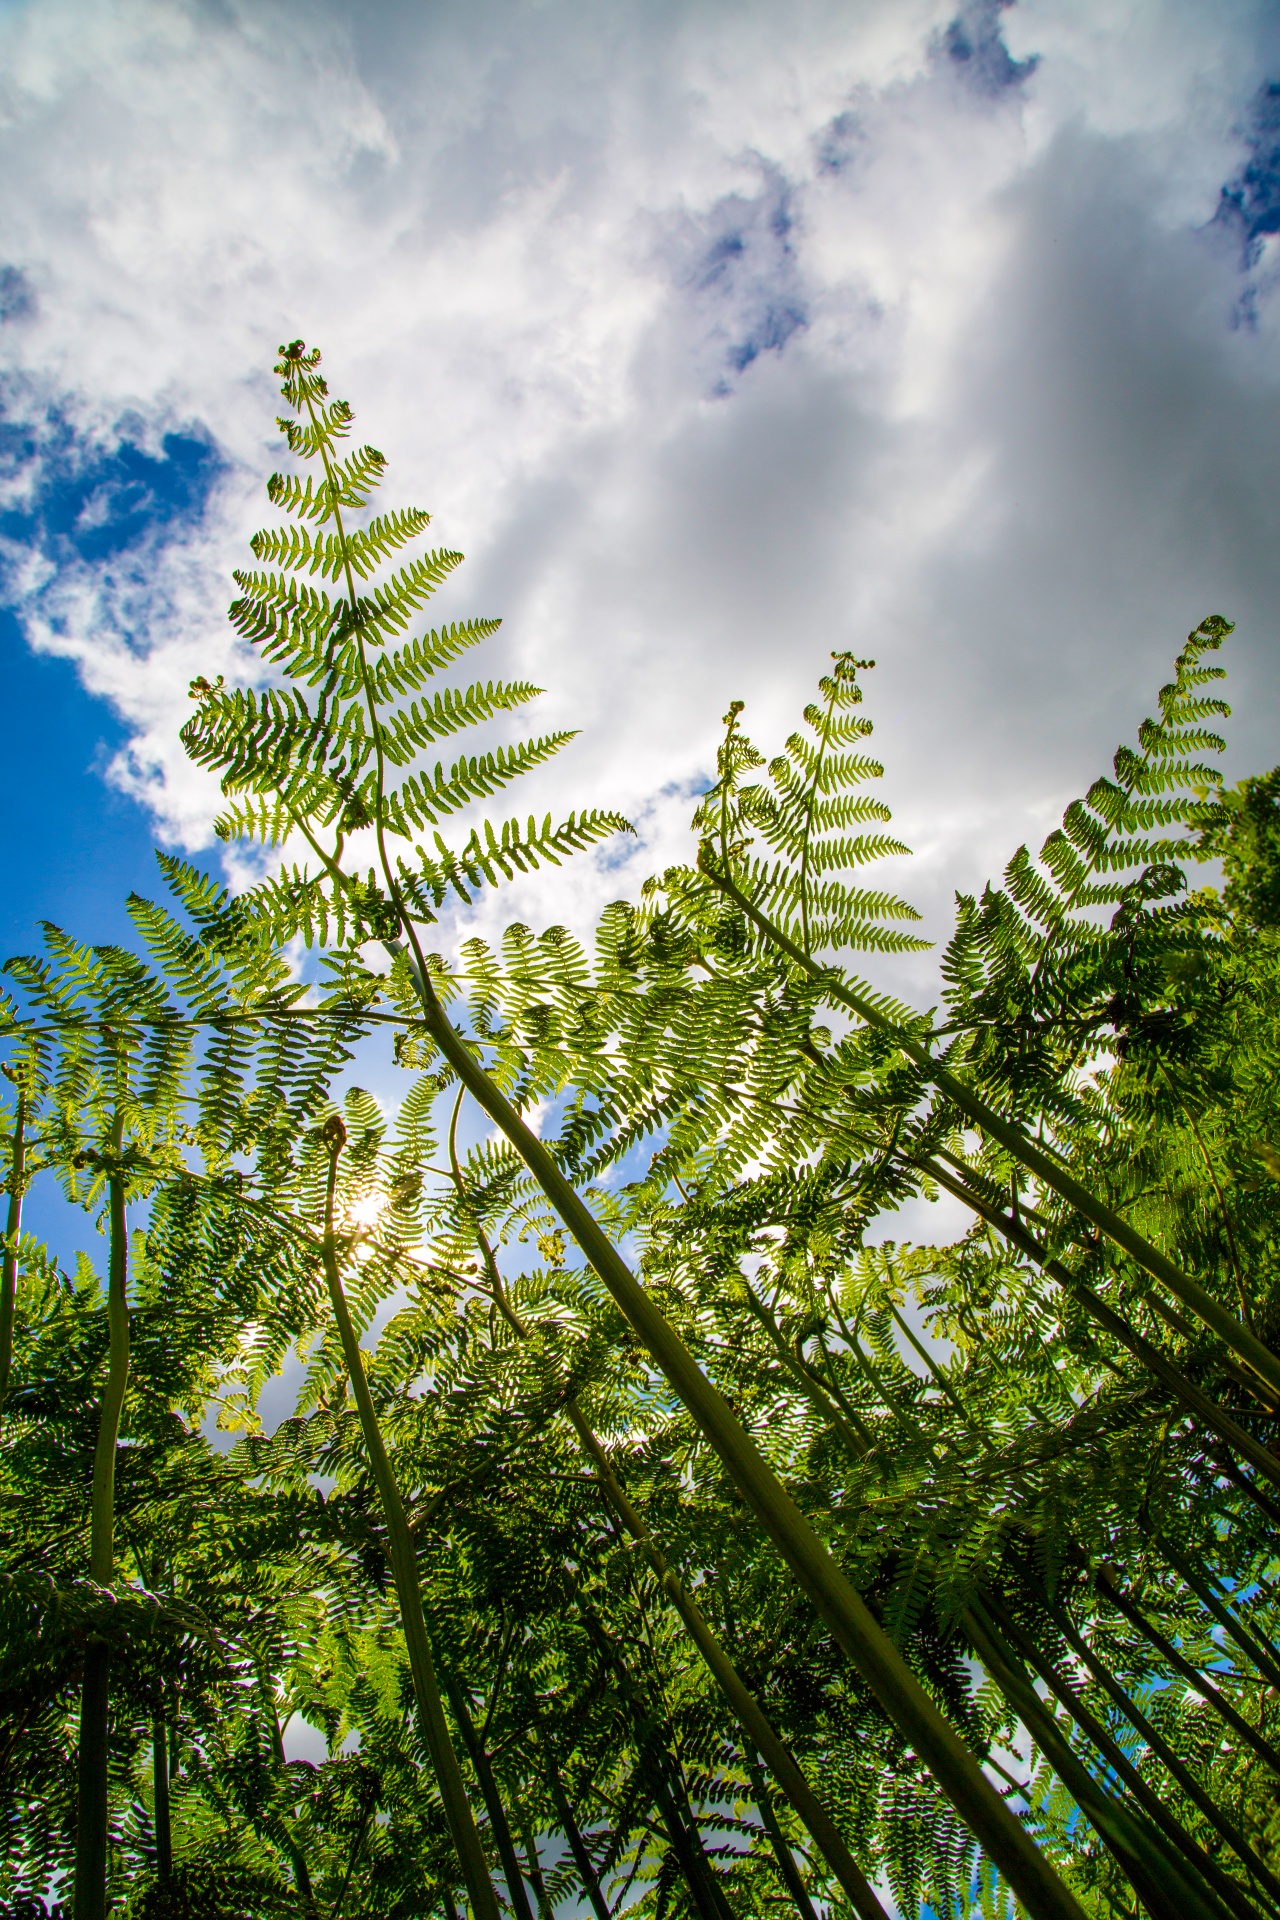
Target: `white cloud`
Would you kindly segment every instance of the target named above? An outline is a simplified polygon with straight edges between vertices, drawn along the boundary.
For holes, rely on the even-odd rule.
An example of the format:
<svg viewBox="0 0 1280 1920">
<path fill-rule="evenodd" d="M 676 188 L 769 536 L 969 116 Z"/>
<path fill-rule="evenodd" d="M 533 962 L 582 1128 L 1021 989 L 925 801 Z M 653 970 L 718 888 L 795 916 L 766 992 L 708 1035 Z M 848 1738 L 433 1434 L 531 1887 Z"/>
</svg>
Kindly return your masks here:
<svg viewBox="0 0 1280 1920">
<path fill-rule="evenodd" d="M 783 731 L 833 646 L 880 659 L 869 700 L 902 829 L 921 855 L 899 881 L 942 931 L 952 881 L 974 884 L 1026 834 L 1039 835 L 1145 711 L 1183 634 L 1210 609 L 1238 615 L 1239 771 L 1275 758 L 1278 416 L 1275 311 L 1266 258 L 1242 269 L 1240 232 L 1214 220 L 1222 186 L 1243 163 L 1254 95 L 1280 59 L 1270 8 L 1163 0 L 1029 0 L 1029 4 L 689 4 L 227 5 L 39 1 L 0 15 L 1 257 L 25 277 L 2 283 L 14 407 L 37 419 L 50 404 L 85 443 L 199 427 L 216 438 L 226 469 L 203 515 L 107 561 L 61 561 L 52 580 L 16 551 L 32 642 L 66 653 L 127 721 L 134 743 L 113 776 L 152 808 L 162 834 L 198 845 L 212 802 L 175 742 L 192 673 L 238 670 L 221 609 L 276 454 L 270 362 L 276 341 L 300 332 L 323 343 L 333 380 L 392 459 L 391 491 L 431 505 L 440 537 L 471 554 L 443 609 L 504 613 L 486 670 L 525 672 L 549 688 L 538 725 L 581 724 L 585 734 L 514 802 L 522 810 L 614 803 L 642 821 L 645 844 L 619 868 L 584 862 L 551 890 L 524 884 L 482 919 L 580 914 L 672 857 L 730 696 L 765 740 Z"/>
</svg>

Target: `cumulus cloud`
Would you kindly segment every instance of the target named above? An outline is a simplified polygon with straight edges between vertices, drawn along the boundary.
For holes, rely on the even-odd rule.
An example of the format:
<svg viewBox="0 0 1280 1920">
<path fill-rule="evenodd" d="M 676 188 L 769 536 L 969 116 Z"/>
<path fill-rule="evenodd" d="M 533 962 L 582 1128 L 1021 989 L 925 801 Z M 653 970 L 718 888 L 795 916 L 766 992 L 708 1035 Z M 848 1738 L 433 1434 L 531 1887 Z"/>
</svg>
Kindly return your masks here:
<svg viewBox="0 0 1280 1920">
<path fill-rule="evenodd" d="M 976 883 L 1025 836 L 1038 837 L 1148 708 L 1182 635 L 1211 609 L 1236 616 L 1237 771 L 1275 759 L 1278 414 L 1275 265 L 1280 216 L 1280 52 L 1272 9 L 1239 1 L 1211 10 L 1179 0 L 983 0 L 581 5 L 580 0 L 443 6 L 32 0 L 0 15 L 0 145 L 11 190 L 0 210 L 0 338 L 10 439 L 0 527 L 9 588 L 33 645 L 67 653 L 132 734 L 111 776 L 145 802 L 166 839 L 200 845 L 213 803 L 175 743 L 194 671 L 246 672 L 221 616 L 276 451 L 270 361 L 281 338 L 319 338 L 334 380 L 391 460 L 391 490 L 432 507 L 441 538 L 472 556 L 441 608 L 506 616 L 485 671 L 519 672 L 549 688 L 539 721 L 584 732 L 517 806 L 620 805 L 641 838 L 544 889 L 519 887 L 504 912 L 580 917 L 679 851 L 691 793 L 713 764 L 719 716 L 734 695 L 766 744 L 784 733 L 831 648 L 878 658 L 869 704 L 914 871 L 894 876 L 944 932 L 951 885 Z"/>
</svg>

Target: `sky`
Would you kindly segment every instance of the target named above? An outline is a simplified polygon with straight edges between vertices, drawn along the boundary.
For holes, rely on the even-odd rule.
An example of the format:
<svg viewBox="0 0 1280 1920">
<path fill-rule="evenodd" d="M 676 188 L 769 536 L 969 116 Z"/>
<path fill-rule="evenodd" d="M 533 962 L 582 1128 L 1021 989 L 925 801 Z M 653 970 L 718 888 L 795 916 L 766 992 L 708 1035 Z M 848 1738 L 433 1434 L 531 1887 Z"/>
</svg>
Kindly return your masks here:
<svg viewBox="0 0 1280 1920">
<path fill-rule="evenodd" d="M 128 889 L 156 891 L 155 843 L 219 866 L 212 783 L 186 764 L 178 739 L 194 674 L 260 679 L 224 617 L 280 449 L 272 365 L 279 341 L 305 336 L 389 463 L 386 503 L 428 506 L 439 542 L 468 553 L 438 612 L 504 616 L 476 671 L 530 678 L 546 689 L 535 724 L 582 731 L 513 801 L 519 812 L 617 807 L 637 836 L 479 907 L 484 932 L 511 918 L 589 926 L 598 908 L 686 852 L 691 797 L 707 781 L 729 699 L 767 750 L 785 739 L 834 648 L 877 660 L 866 698 L 897 829 L 916 853 L 887 875 L 944 940 L 956 887 L 979 887 L 1026 838 L 1037 844 L 1149 711 L 1184 635 L 1211 611 L 1230 616 L 1231 778 L 1275 763 L 1280 682 L 1280 6 L 1243 0 L 480 0 L 0 1 L 0 640 L 5 666 L 3 951 L 29 950 L 44 917 L 91 941 L 122 936 Z M 901 963 L 896 983 L 929 1002 L 934 958 Z"/>
</svg>

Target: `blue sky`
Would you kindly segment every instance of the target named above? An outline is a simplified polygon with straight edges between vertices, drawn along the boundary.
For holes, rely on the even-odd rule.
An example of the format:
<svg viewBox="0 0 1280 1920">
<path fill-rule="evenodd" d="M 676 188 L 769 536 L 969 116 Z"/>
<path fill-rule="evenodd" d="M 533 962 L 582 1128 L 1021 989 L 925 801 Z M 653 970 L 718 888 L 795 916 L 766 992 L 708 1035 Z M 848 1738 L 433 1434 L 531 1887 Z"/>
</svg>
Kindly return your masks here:
<svg viewBox="0 0 1280 1920">
<path fill-rule="evenodd" d="M 71 661 L 35 653 L 25 641 L 21 592 L 0 613 L 9 727 L 1 776 L 4 810 L 14 829 L 0 933 L 5 954 L 31 950 L 40 920 L 53 920 L 88 942 L 129 938 L 126 895 L 155 888 L 154 833 L 146 811 L 111 784 L 107 768 L 127 744 L 127 729 L 110 705 L 88 694 Z M 154 452 L 129 440 L 127 419 L 109 446 L 84 446 L 69 425 L 47 417 L 41 422 L 43 446 L 19 424 L 6 426 L 0 445 L 13 470 L 36 461 L 39 475 L 27 495 L 0 512 L 0 539 L 46 563 L 55 581 L 61 569 L 146 564 L 150 552 L 185 526 L 198 525 L 220 470 L 216 450 L 206 438 L 167 434 Z"/>
<path fill-rule="evenodd" d="M 109 790 L 102 769 L 124 740 L 123 726 L 79 685 L 72 663 L 32 656 L 11 611 L 0 615 L 0 639 L 5 665 L 6 705 L 11 716 L 2 763 L 0 798 L 10 829 L 1 937 L 6 955 L 32 950 L 38 938 L 37 923 L 45 919 L 77 927 L 85 938 L 99 940 L 125 937 L 124 897 L 130 889 L 145 885 L 153 841 L 149 822 L 137 804 Z"/>
</svg>

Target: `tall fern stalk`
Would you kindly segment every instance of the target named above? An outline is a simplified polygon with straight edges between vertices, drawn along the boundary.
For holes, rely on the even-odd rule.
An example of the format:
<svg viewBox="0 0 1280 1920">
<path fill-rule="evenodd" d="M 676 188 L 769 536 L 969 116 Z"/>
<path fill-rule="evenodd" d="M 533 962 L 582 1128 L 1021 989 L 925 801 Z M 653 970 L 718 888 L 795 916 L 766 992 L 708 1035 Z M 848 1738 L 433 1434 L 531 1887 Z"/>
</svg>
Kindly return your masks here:
<svg viewBox="0 0 1280 1920">
<path fill-rule="evenodd" d="M 346 1140 L 345 1128 L 336 1114 L 325 1124 L 329 1161 L 322 1255 L 330 1301 L 361 1426 L 365 1447 L 387 1530 L 387 1542 L 422 1734 L 434 1769 L 446 1817 L 476 1920 L 499 1920 L 500 1910 L 444 1713 L 425 1621 L 414 1545 L 404 1505 L 379 1424 L 342 1283 L 338 1254 L 339 1238 L 334 1212 L 339 1163 Z"/>
<path fill-rule="evenodd" d="M 102 1589 L 111 1589 L 115 1575 L 115 1483 L 118 1437 L 129 1377 L 130 1337 L 127 1279 L 128 1247 L 122 1116 L 116 1117 L 105 1162 L 110 1240 L 107 1305 L 108 1363 L 100 1410 L 93 1468 L 91 1511 L 90 1578 Z M 106 1913 L 109 1827 L 108 1769 L 110 1650 L 106 1640 L 91 1635 L 86 1641 L 79 1730 L 77 1840 L 74 1895 L 74 1920 L 103 1920 Z"/>
<path fill-rule="evenodd" d="M 350 408 L 328 400 L 316 354 L 295 341 L 280 361 L 284 395 L 299 417 L 281 423 L 294 454 L 322 460 L 323 482 L 274 479 L 271 497 L 304 520 L 335 527 L 329 536 L 302 529 L 256 536 L 255 551 L 282 561 L 285 574 L 242 575 L 236 623 L 295 679 L 321 689 L 314 711 L 298 692 L 257 696 L 196 683 L 199 712 L 183 733 L 194 758 L 221 771 L 226 792 L 253 796 L 224 816 L 221 832 L 275 840 L 301 835 L 320 866 L 319 874 L 289 868 L 257 893 L 281 932 L 323 933 L 332 922 L 347 941 L 379 936 L 408 972 L 428 1035 L 453 1073 L 514 1147 L 859 1673 L 1035 1920 L 1081 1920 L 1081 1909 L 881 1628 L 733 1413 L 636 1279 L 560 1167 L 452 1025 L 432 984 L 417 925 L 435 919 L 447 895 L 563 854 L 617 829 L 617 817 L 599 815 L 524 832 L 515 823 L 474 833 L 457 854 L 435 833 L 435 853 L 418 844 L 413 867 L 388 846 L 493 790 L 561 744 L 563 737 L 465 762 L 389 786 L 387 765 L 407 765 L 430 739 L 526 698 L 532 689 L 480 688 L 388 712 L 379 691 L 414 689 L 484 630 L 434 632 L 373 664 L 370 654 L 402 629 L 457 556 L 428 555 L 362 596 L 355 581 L 427 525 L 421 512 L 378 518 L 362 531 L 347 532 L 342 509 L 364 505 L 381 471 L 381 456 L 367 449 L 339 464 L 335 443 L 349 431 Z M 362 880 L 341 863 L 347 833 L 372 827 L 379 870 Z M 343 579 L 347 598 L 334 604 L 297 578 L 302 572 Z"/>
<path fill-rule="evenodd" d="M 2 1413 L 10 1379 L 17 1297 L 19 1249 L 26 1170 L 27 1089 L 20 1080 L 18 1087 L 12 1139 L 4 1246 L 0 1262 L 0 1413 Z"/>
<path fill-rule="evenodd" d="M 745 1734 L 749 1752 L 758 1748 L 776 1781 L 812 1837 L 861 1920 L 888 1920 L 883 1906 L 851 1854 L 831 1816 L 778 1735 L 646 1523 L 627 1496 L 575 1394 L 566 1401 L 566 1413 L 612 1513 L 647 1558 L 660 1590 L 671 1604 Z M 519 1339 L 528 1339 L 528 1329 L 513 1307 L 487 1235 L 477 1216 L 473 1227 L 493 1299 L 506 1322 Z M 463 1211 L 471 1210 L 455 1144 L 461 1099 L 455 1104 L 449 1139 L 450 1166 Z M 781 1868 L 795 1897 L 794 1867 L 780 1838 L 774 1842 Z M 761 1816 L 770 1822 L 771 1840 L 778 1831 L 771 1811 L 761 1804 Z M 759 1764 L 753 1761 L 754 1777 L 759 1775 Z"/>
</svg>

